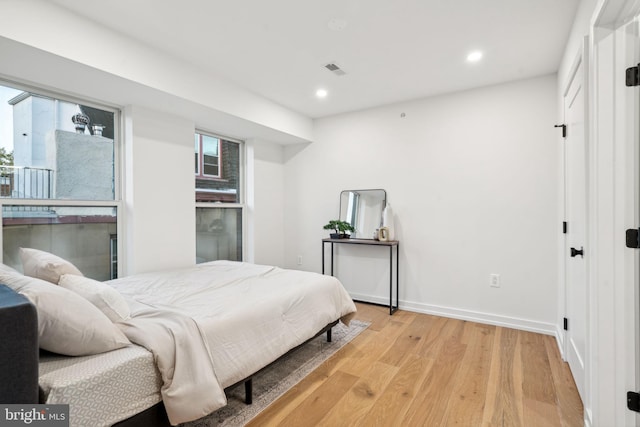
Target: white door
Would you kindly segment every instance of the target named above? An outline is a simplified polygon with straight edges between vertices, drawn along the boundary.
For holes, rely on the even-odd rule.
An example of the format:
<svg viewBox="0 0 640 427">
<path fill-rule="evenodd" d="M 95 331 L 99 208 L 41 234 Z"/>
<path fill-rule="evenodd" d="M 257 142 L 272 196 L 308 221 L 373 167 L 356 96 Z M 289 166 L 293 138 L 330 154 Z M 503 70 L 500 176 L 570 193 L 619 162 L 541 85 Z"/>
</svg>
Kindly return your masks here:
<svg viewBox="0 0 640 427">
<path fill-rule="evenodd" d="M 566 128 L 565 149 L 565 169 L 566 183 L 565 194 L 567 229 L 564 254 L 566 278 L 565 287 L 565 298 L 567 325 L 565 354 L 582 400 L 585 401 L 585 359 L 587 348 L 587 305 L 588 301 L 587 272 L 588 251 L 585 247 L 587 202 L 586 196 L 587 182 L 586 178 L 587 168 L 585 129 L 585 101 L 584 68 L 581 60 L 564 96 L 564 111 Z"/>
</svg>

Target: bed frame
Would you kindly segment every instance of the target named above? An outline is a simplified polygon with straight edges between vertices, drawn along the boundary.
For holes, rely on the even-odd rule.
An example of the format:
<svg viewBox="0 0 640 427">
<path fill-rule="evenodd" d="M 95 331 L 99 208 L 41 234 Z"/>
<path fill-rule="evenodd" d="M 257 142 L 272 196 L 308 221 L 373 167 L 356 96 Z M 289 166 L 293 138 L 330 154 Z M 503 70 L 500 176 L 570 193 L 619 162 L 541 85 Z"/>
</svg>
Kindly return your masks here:
<svg viewBox="0 0 640 427">
<path fill-rule="evenodd" d="M 0 349 L 0 403 L 7 404 L 38 404 L 41 400 L 38 382 L 39 358 L 37 313 L 35 306 L 26 298 L 4 285 L 0 285 L 0 341 L 2 345 Z M 142 426 L 157 427 L 169 427 L 170 425 L 163 403 L 160 402 L 152 407 L 114 425 L 118 427 L 138 427 Z M 251 405 L 253 397 L 252 381 L 254 376 L 272 364 L 258 371 L 228 388 L 244 383 L 245 389 L 245 402 Z M 329 324 L 307 341 L 291 350 L 281 357 L 285 356 L 322 334 L 326 333 L 328 343 L 332 340 L 332 327 L 338 323 L 337 319 Z"/>
</svg>

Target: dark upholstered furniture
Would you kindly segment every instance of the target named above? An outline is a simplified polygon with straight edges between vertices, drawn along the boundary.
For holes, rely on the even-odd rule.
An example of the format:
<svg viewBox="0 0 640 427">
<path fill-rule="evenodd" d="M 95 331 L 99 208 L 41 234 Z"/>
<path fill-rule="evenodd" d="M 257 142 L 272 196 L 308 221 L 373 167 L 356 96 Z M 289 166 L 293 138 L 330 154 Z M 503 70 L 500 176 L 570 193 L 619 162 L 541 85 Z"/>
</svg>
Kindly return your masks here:
<svg viewBox="0 0 640 427">
<path fill-rule="evenodd" d="M 38 404 L 38 361 L 39 357 L 37 312 L 35 306 L 29 302 L 27 298 L 15 292 L 4 285 L 0 285 L 0 403 L 7 404 Z"/>
</svg>

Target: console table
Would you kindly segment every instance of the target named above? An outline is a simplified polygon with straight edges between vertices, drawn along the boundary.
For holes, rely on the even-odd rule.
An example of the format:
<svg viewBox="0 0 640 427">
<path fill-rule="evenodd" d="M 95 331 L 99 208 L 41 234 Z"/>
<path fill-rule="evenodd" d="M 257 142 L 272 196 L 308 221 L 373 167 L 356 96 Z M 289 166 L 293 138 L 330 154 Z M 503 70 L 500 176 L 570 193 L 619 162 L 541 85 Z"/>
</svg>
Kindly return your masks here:
<svg viewBox="0 0 640 427">
<path fill-rule="evenodd" d="M 328 242 L 331 246 L 331 275 L 334 276 L 334 245 L 338 244 L 361 245 L 388 247 L 389 249 L 389 264 L 390 268 L 389 283 L 389 314 L 391 315 L 398 310 L 399 282 L 399 241 L 381 241 L 365 239 L 336 239 L 326 238 L 322 240 L 322 274 L 325 274 L 325 246 Z M 395 305 L 393 303 L 393 278 L 394 274 L 393 261 L 393 248 L 395 247 L 396 262 L 395 277 L 396 292 Z"/>
</svg>

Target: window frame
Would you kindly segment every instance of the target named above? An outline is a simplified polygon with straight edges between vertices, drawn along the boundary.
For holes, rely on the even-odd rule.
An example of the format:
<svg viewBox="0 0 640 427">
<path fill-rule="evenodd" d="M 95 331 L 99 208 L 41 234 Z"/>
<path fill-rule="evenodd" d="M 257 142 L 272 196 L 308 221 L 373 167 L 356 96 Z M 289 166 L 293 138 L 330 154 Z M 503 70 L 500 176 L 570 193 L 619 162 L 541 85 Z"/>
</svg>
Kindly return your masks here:
<svg viewBox="0 0 640 427">
<path fill-rule="evenodd" d="M 124 236 L 124 226 L 122 192 L 123 145 L 122 137 L 124 124 L 122 110 L 117 106 L 112 104 L 96 102 L 90 98 L 85 99 L 63 93 L 53 91 L 40 87 L 21 83 L 11 79 L 0 78 L 0 85 L 5 86 L 57 100 L 100 109 L 114 114 L 113 161 L 113 200 L 92 200 L 66 199 L 0 198 L 0 213 L 4 206 L 58 206 L 81 207 L 113 207 L 116 211 L 116 228 L 118 236 Z M 124 253 L 123 239 L 117 239 L 117 251 L 119 255 Z M 0 248 L 4 248 L 3 233 L 3 226 L 0 226 Z M 124 270 L 124 262 L 119 262 L 117 267 L 119 277 Z M 0 254 L 0 262 L 4 256 Z"/>
</svg>

